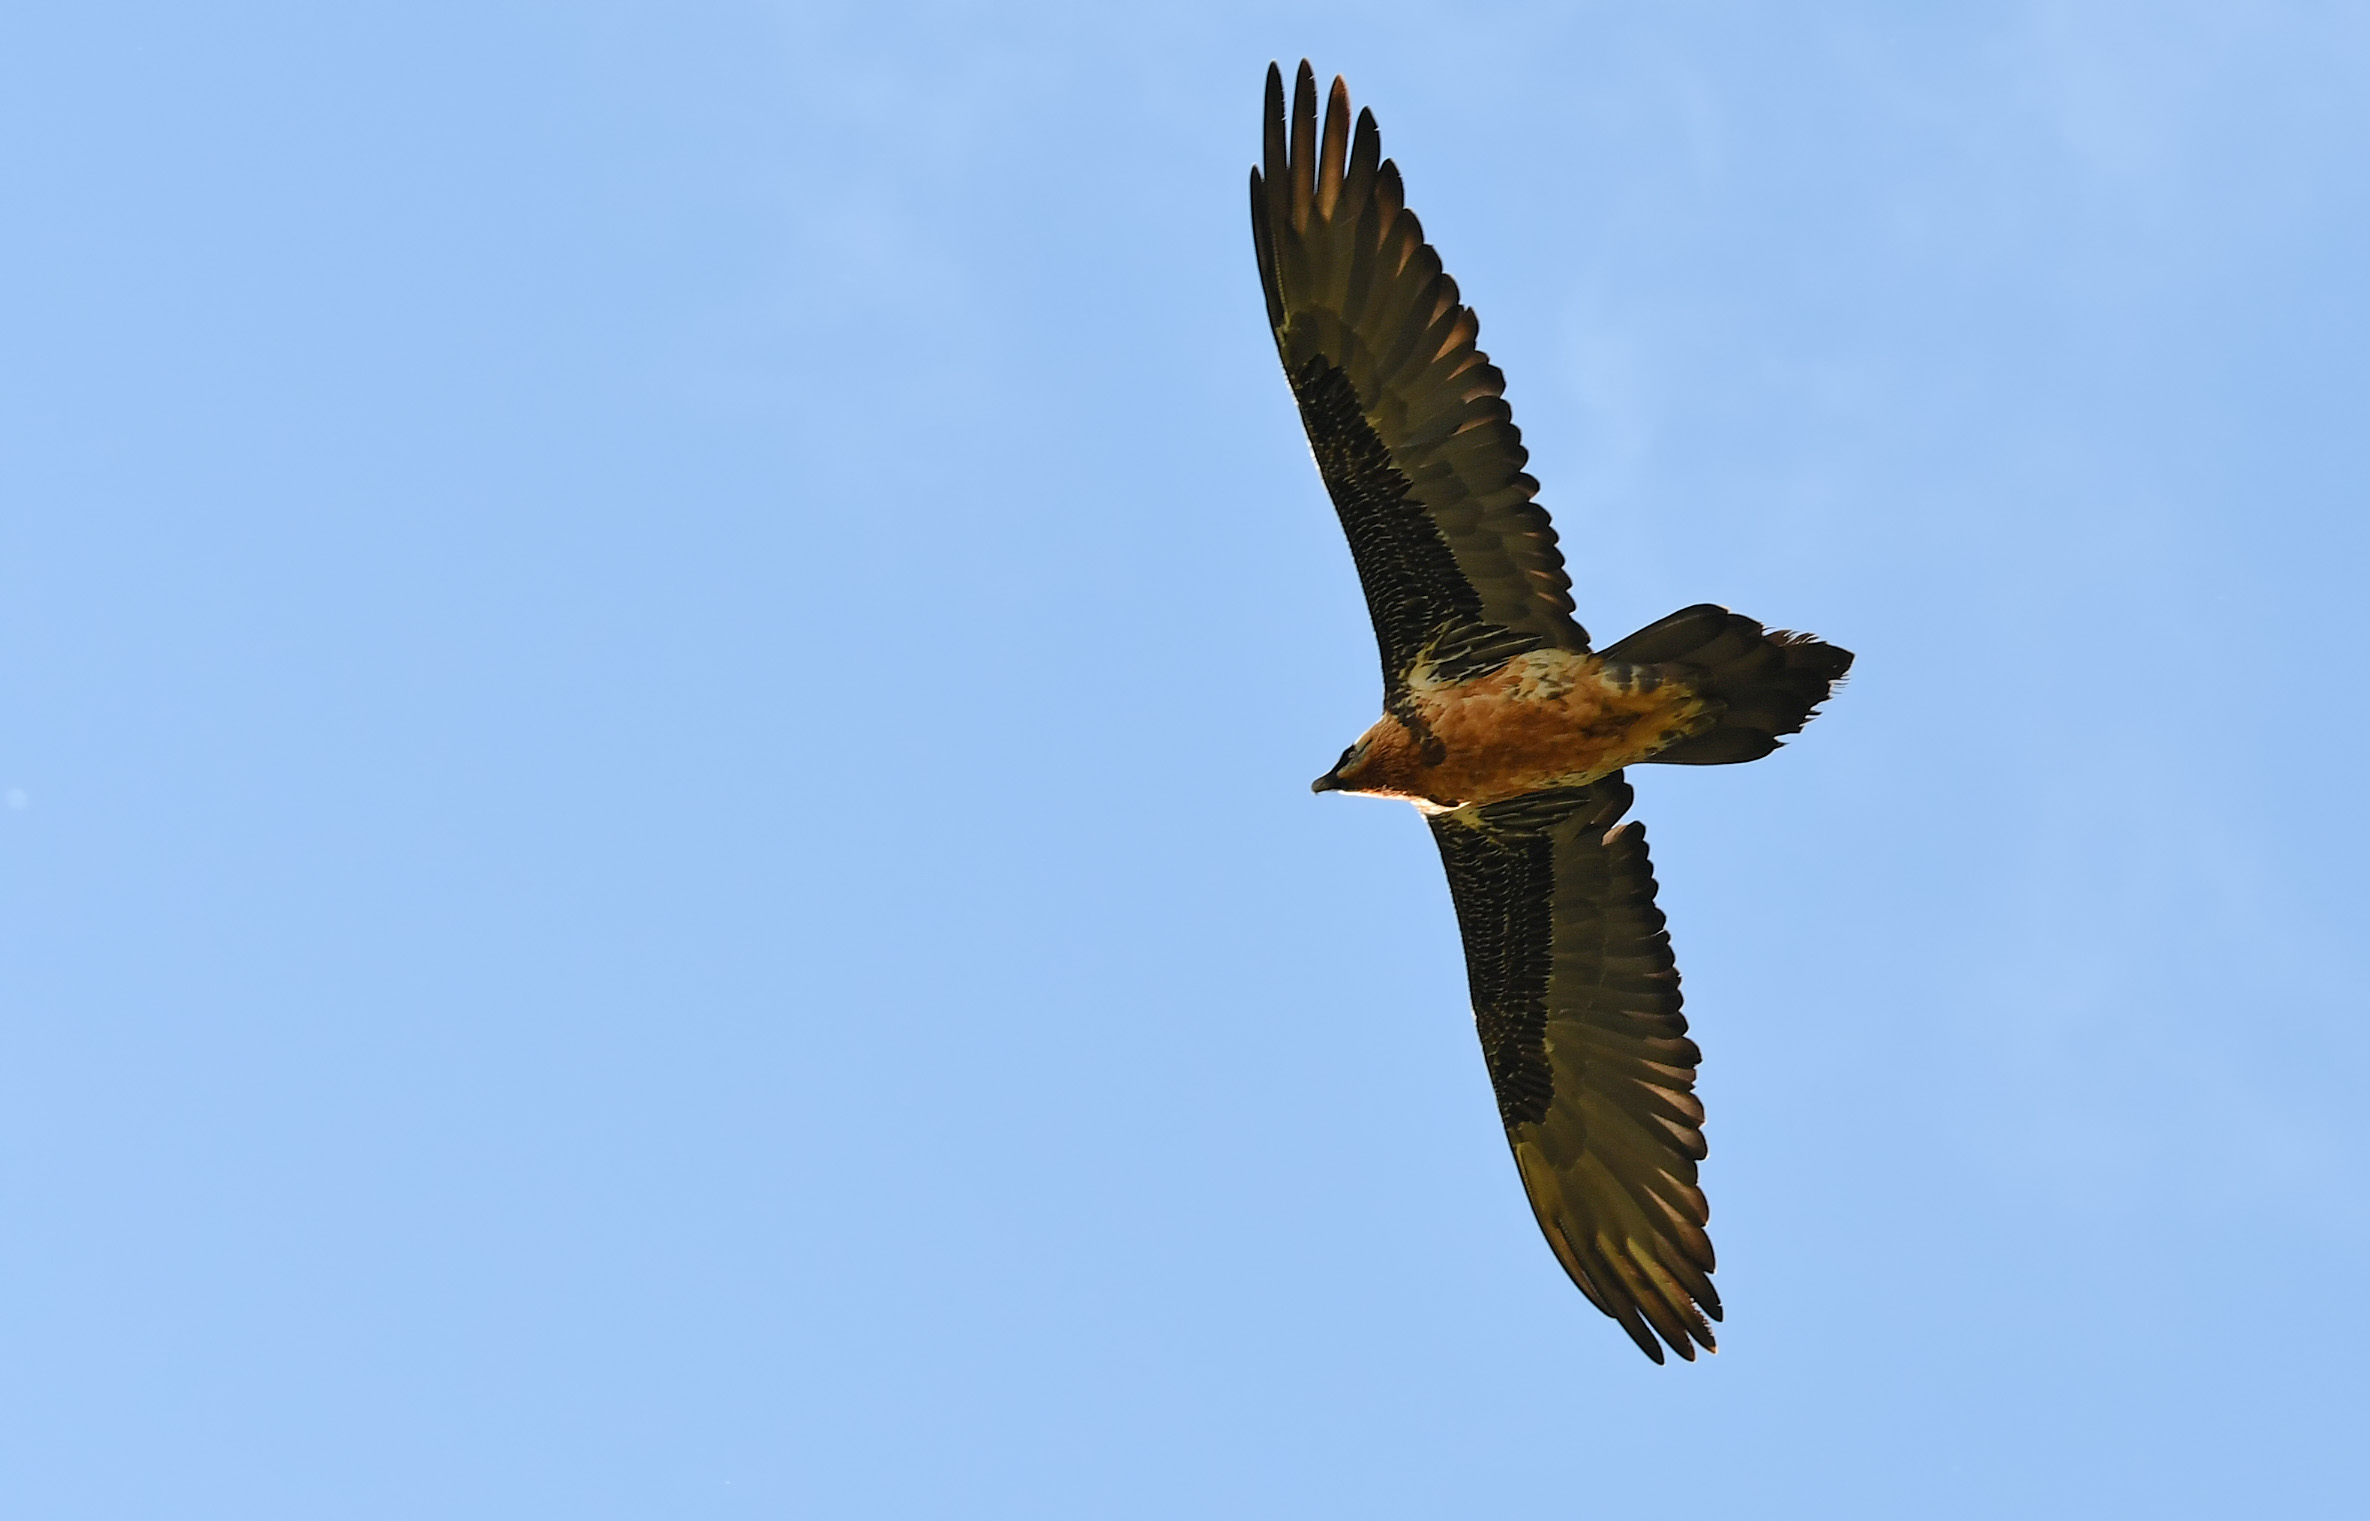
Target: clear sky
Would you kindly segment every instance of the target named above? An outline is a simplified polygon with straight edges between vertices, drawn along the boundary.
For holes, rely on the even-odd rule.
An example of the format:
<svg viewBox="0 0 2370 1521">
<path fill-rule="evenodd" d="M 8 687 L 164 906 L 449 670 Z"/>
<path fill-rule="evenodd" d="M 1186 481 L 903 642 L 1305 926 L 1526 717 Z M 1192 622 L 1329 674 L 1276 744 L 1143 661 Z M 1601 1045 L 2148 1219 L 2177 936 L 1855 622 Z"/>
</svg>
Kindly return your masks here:
<svg viewBox="0 0 2370 1521">
<path fill-rule="evenodd" d="M 2370 534 L 2370 11 L 2357 4 L 1278 5 L 92 4 L 16 8 L 0 70 L 0 1509 L 19 1517 L 2356 1516 L 2370 1269 L 2363 568 Z M 1529 1219 L 1488 1097 L 1441 869 L 1413 812 L 1306 790 L 1376 709 L 1371 633 L 1264 328 L 1244 209 L 1267 62 L 1345 72 L 1484 327 L 1600 639 L 1705 599 L 1857 649 L 1852 684 L 1801 740 L 1756 766 L 1637 774 L 1705 1066 L 1724 1351 L 1656 1369 L 1567 1285 Z"/>
</svg>

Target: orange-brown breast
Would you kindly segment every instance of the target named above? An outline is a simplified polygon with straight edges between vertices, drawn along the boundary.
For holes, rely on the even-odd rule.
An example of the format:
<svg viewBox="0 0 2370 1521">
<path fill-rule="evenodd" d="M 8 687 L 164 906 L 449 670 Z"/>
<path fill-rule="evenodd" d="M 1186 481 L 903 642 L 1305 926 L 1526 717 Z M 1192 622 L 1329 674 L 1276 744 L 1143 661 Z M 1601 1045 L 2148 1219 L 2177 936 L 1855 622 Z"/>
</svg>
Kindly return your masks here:
<svg viewBox="0 0 2370 1521">
<path fill-rule="evenodd" d="M 1464 683 L 1428 683 L 1419 670 L 1410 690 L 1416 722 L 1438 743 L 1427 747 L 1394 718 L 1377 725 L 1377 763 L 1356 783 L 1357 790 L 1386 792 L 1447 807 L 1492 802 L 1551 787 L 1581 785 L 1645 758 L 1717 720 L 1713 705 L 1682 683 L 1662 678 L 1654 669 L 1604 663 L 1598 656 L 1548 649 L 1520 656 L 1498 670 Z"/>
</svg>

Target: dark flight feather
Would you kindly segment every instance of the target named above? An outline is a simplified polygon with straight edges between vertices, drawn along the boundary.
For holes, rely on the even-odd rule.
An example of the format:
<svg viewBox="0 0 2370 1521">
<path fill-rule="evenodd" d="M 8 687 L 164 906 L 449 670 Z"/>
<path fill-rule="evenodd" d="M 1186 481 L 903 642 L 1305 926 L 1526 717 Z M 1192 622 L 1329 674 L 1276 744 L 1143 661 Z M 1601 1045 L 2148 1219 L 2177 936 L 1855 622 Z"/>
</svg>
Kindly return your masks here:
<svg viewBox="0 0 2370 1521">
<path fill-rule="evenodd" d="M 1445 865 L 1465 945 L 1476 1024 L 1506 1131 L 1538 1222 L 1573 1282 L 1659 1363 L 1664 1342 L 1686 1359 L 1716 1346 L 1709 1324 L 1722 1316 L 1710 1279 L 1715 1263 L 1695 1164 L 1706 1154 L 1694 1081 L 1699 1052 L 1689 1037 L 1642 826 L 1618 824 L 1633 795 L 1619 774 L 1586 787 L 1551 791 L 1437 815 L 1430 822 Z"/>
<path fill-rule="evenodd" d="M 1504 377 L 1476 345 L 1478 325 L 1404 201 L 1398 169 L 1382 156 L 1372 114 L 1352 116 L 1346 88 L 1336 79 L 1320 127 L 1314 75 L 1303 62 L 1287 113 L 1281 73 L 1272 66 L 1267 83 L 1263 169 L 1251 173 L 1251 217 L 1269 320 L 1319 468 L 1350 542 L 1378 640 L 1387 694 L 1399 692 L 1418 655 L 1444 635 L 1502 660 L 1527 648 L 1587 649 L 1587 635 L 1575 620 L 1563 561 L 1503 395 Z"/>
</svg>

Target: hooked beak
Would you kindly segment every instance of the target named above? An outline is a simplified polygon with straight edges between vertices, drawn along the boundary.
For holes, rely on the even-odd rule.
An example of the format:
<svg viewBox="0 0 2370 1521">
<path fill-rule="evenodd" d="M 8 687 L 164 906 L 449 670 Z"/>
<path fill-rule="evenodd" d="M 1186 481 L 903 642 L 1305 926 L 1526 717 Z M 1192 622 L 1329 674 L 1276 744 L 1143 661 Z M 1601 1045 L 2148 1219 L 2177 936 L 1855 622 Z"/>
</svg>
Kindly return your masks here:
<svg viewBox="0 0 2370 1521">
<path fill-rule="evenodd" d="M 1342 785 L 1338 776 L 1338 767 L 1312 782 L 1311 791 L 1319 794 L 1331 791 L 1341 790 Z"/>
</svg>

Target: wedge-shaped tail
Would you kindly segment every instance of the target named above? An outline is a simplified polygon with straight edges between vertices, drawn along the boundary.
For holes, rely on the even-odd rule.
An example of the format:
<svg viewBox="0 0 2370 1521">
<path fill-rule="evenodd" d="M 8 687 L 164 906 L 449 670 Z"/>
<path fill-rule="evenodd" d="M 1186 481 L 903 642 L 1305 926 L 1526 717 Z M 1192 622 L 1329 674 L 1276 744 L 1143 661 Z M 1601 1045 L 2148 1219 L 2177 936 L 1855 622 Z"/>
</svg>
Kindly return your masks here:
<svg viewBox="0 0 2370 1521">
<path fill-rule="evenodd" d="M 1723 705 L 1717 725 L 1651 756 L 1650 763 L 1704 765 L 1738 763 L 1760 758 L 1776 748 L 1784 736 L 1800 732 L 1848 671 L 1854 654 L 1806 634 L 1766 629 L 1754 620 L 1713 604 L 1700 604 L 1673 613 L 1601 651 L 1606 660 L 1660 667 Z"/>
</svg>

